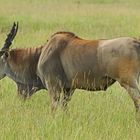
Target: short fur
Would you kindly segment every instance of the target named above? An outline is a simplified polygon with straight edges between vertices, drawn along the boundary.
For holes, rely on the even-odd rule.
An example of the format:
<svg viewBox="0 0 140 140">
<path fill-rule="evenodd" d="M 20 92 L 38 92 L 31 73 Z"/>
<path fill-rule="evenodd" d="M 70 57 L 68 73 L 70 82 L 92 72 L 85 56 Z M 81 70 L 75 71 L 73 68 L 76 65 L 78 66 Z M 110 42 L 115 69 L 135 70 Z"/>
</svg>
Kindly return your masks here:
<svg viewBox="0 0 140 140">
<path fill-rule="evenodd" d="M 28 96 L 30 96 L 35 92 L 39 90 L 44 88 L 44 87 L 40 79 L 37 75 L 36 73 L 38 61 L 43 47 L 42 46 L 38 48 L 19 49 L 16 49 L 10 50 L 9 46 L 10 47 L 17 33 L 18 29 L 18 22 L 16 23 L 14 22 L 9 34 L 8 34 L 3 47 L 1 48 L 0 53 L 0 68 L 1 66 L 0 73 L 0 79 L 4 78 L 6 76 L 10 77 L 12 79 L 16 82 L 18 89 L 18 93 L 26 98 Z"/>
<path fill-rule="evenodd" d="M 42 83 L 40 79 L 37 75 L 36 73 L 38 61 L 41 53 L 42 51 L 42 46 L 37 48 L 18 49 L 11 49 L 13 50 L 6 52 L 8 53 L 7 55 L 5 68 L 5 76 L 7 76 L 15 81 L 17 85 L 18 89 L 18 94 L 23 96 L 25 98 L 30 96 L 37 91 L 45 88 Z"/>
<path fill-rule="evenodd" d="M 44 86 L 44 87 L 48 88 L 50 95 L 52 99 L 52 110 L 55 110 L 58 102 L 60 98 L 60 93 L 63 92 L 64 94 L 63 101 L 63 105 L 66 106 L 68 101 L 70 100 L 71 96 L 76 88 L 81 89 L 96 91 L 97 90 L 105 90 L 117 80 L 128 92 L 132 98 L 135 104 L 137 112 L 140 110 L 140 91 L 138 85 L 138 78 L 140 70 L 140 42 L 136 39 L 129 37 L 122 37 L 113 39 L 103 40 L 85 40 L 78 37 L 74 34 L 69 32 L 56 32 L 50 39 L 44 48 L 39 59 L 38 68 L 37 72 Z"/>
</svg>

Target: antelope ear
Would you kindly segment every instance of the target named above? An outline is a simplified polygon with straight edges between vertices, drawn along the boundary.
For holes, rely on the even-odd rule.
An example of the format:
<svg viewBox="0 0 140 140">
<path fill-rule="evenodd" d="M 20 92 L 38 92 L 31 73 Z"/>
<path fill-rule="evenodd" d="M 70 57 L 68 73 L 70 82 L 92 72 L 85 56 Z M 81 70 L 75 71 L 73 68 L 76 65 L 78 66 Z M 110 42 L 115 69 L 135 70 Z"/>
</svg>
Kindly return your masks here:
<svg viewBox="0 0 140 140">
<path fill-rule="evenodd" d="M 3 58 L 6 59 L 8 58 L 9 54 L 10 53 L 6 51 L 3 55 Z"/>
<path fill-rule="evenodd" d="M 9 52 L 5 51 L 2 53 L 0 50 L 0 56 L 3 62 L 6 62 L 9 55 Z M 1 56 L 1 54 L 2 54 L 2 55 Z"/>
<path fill-rule="evenodd" d="M 0 57 L 7 51 L 2 50 L 0 52 Z"/>
</svg>

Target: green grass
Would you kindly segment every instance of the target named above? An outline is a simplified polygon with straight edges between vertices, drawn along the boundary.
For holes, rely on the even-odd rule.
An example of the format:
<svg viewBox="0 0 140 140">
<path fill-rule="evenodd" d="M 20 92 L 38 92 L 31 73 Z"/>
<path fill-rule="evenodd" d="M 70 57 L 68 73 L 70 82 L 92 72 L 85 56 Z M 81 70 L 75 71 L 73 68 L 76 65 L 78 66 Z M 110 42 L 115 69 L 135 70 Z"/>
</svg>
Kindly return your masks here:
<svg viewBox="0 0 140 140">
<path fill-rule="evenodd" d="M 47 91 L 43 90 L 35 94 L 32 98 L 25 102 L 18 98 L 16 91 L 16 86 L 14 82 L 8 78 L 6 78 L 0 81 L 0 140 L 140 140 L 140 129 L 135 118 L 135 109 L 132 101 L 125 90 L 118 85 L 117 83 L 112 86 L 105 92 L 91 92 L 80 90 L 76 90 L 69 105 L 69 110 L 66 115 L 59 107 L 54 118 L 50 112 L 50 100 Z M 23 0 L 25 1 L 17 0 L 0 0 L 0 46 L 2 46 L 8 32 L 12 25 L 13 21 L 19 21 L 19 31 L 12 47 L 15 48 L 36 47 L 45 43 L 52 33 L 63 30 L 67 31 L 71 31 L 75 33 L 79 36 L 87 39 L 110 38 L 122 36 L 129 36 L 140 37 L 140 4 L 139 0 L 72 0 L 68 1 L 64 0 Z"/>
</svg>

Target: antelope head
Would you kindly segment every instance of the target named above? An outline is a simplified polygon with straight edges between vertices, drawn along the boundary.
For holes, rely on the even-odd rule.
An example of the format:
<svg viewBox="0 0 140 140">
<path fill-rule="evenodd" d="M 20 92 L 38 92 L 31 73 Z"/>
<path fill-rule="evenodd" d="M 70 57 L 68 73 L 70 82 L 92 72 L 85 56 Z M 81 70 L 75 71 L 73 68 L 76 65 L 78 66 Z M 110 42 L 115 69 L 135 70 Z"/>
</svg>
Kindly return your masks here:
<svg viewBox="0 0 140 140">
<path fill-rule="evenodd" d="M 4 78 L 6 75 L 5 71 L 6 73 L 6 67 L 9 56 L 9 49 L 12 43 L 12 42 L 14 39 L 17 33 L 18 29 L 18 21 L 16 24 L 14 21 L 14 23 L 11 30 L 9 34 L 8 34 L 3 47 L 1 48 L 0 53 L 0 79 Z"/>
</svg>

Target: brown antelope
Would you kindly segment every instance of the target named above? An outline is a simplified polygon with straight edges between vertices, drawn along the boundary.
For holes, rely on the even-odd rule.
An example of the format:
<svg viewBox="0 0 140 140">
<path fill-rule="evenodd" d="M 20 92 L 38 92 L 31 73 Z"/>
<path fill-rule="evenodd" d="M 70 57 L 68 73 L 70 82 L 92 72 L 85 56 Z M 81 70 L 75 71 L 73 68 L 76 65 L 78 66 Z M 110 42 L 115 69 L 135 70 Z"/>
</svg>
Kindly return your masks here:
<svg viewBox="0 0 140 140">
<path fill-rule="evenodd" d="M 14 49 L 10 50 L 9 48 L 12 43 L 13 40 L 17 33 L 18 29 L 18 24 L 14 23 L 14 24 L 9 34 L 8 35 L 4 45 L 0 51 L 0 79 L 5 78 L 3 77 L 7 76 L 15 81 L 17 85 L 18 89 L 18 93 L 26 98 L 28 96 L 30 96 L 35 92 L 39 90 L 44 88 L 44 87 L 39 77 L 37 76 L 36 71 L 39 58 L 42 51 L 42 47 L 35 48 L 19 49 Z"/>
<path fill-rule="evenodd" d="M 101 90 L 105 90 L 116 81 L 118 81 L 122 87 L 126 89 L 133 100 L 136 108 L 136 112 L 140 112 L 140 90 L 138 86 L 138 82 L 140 71 L 140 41 L 134 38 L 128 37 L 122 37 L 113 39 L 103 40 L 102 39 L 96 40 L 85 40 L 78 37 L 74 34 L 70 32 L 58 32 L 53 35 L 49 40 L 47 44 L 42 47 L 37 48 L 21 49 L 17 49 L 9 50 L 9 46 L 11 45 L 14 38 L 16 34 L 18 29 L 18 25 L 14 24 L 12 29 L 6 40 L 3 48 L 1 49 L 0 54 L 1 58 L 0 59 L 0 78 L 7 76 L 13 79 L 17 84 L 19 93 L 24 96 L 31 95 L 38 90 L 43 88 L 48 89 L 50 96 L 52 100 L 52 110 L 55 110 L 58 103 L 60 99 L 60 94 L 63 93 L 62 105 L 66 108 L 67 103 L 70 99 L 73 93 L 76 88 L 94 91 Z"/>
<path fill-rule="evenodd" d="M 40 78 L 43 84 L 48 90 L 52 100 L 52 109 L 55 109 L 60 98 L 60 93 L 62 92 L 64 93 L 63 100 L 63 106 L 66 106 L 76 88 L 94 91 L 101 90 L 105 90 L 116 81 L 118 81 L 122 87 L 126 89 L 133 100 L 138 113 L 140 110 L 140 90 L 138 86 L 138 79 L 140 71 L 140 41 L 134 38 L 128 37 L 122 37 L 113 39 L 103 40 L 85 40 L 78 37 L 74 34 L 70 32 L 57 32 L 50 38 L 47 44 L 43 47 L 42 52 L 40 56 L 37 68 L 37 74 Z"/>
</svg>

